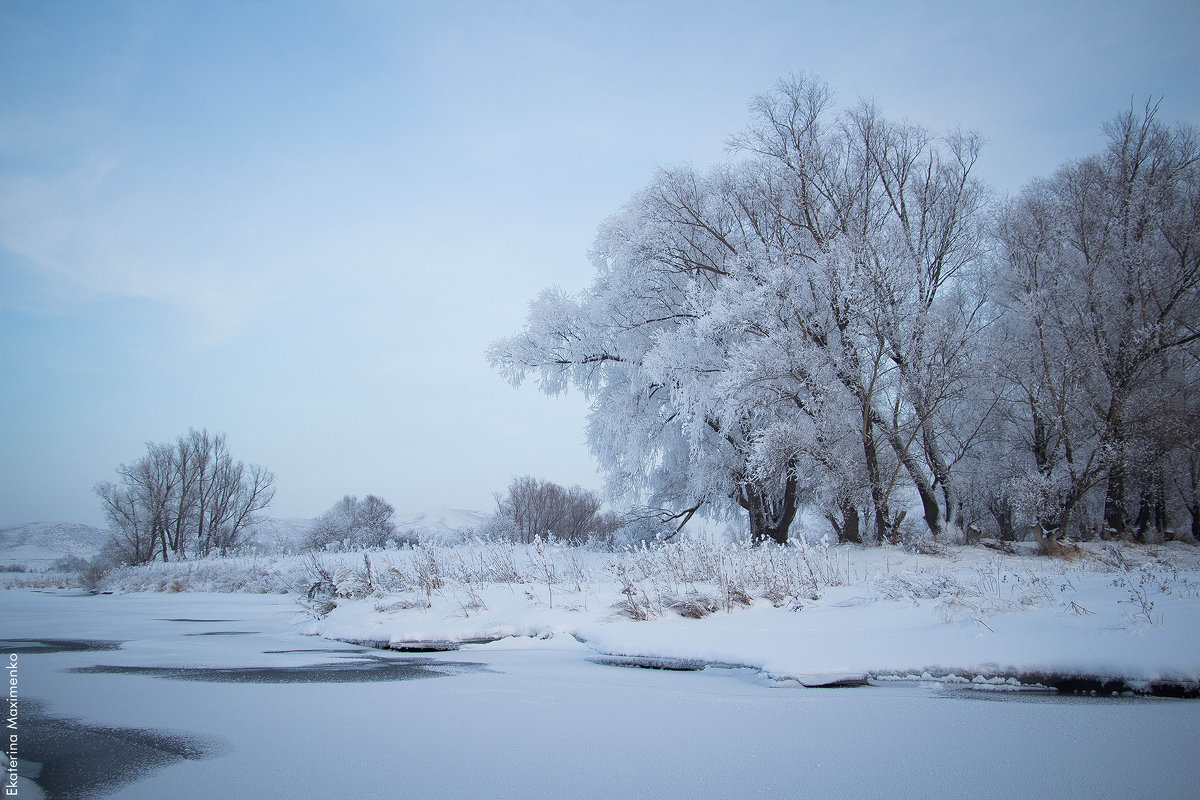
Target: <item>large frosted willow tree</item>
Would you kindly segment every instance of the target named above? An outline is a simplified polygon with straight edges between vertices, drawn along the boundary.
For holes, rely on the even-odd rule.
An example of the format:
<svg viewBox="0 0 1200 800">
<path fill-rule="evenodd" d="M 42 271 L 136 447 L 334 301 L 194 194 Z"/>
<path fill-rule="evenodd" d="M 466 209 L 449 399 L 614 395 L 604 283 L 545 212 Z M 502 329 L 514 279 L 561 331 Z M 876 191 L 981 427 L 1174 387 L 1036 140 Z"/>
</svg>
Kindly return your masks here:
<svg viewBox="0 0 1200 800">
<path fill-rule="evenodd" d="M 929 529 L 939 535 L 959 511 L 953 467 L 979 426 L 975 410 L 962 400 L 971 373 L 965 360 L 981 324 L 981 296 L 971 284 L 981 252 L 979 231 L 983 196 L 971 173 L 979 148 L 977 137 L 956 133 L 939 140 L 917 126 L 886 121 L 870 104 L 836 114 L 824 83 L 800 76 L 755 101 L 750 129 L 733 141 L 738 158 L 703 175 L 687 168 L 663 171 L 600 229 L 592 255 L 596 273 L 592 285 L 576 297 L 548 289 L 532 304 L 524 331 L 493 344 L 488 358 L 514 385 L 531 376 L 551 395 L 575 386 L 592 401 L 589 443 L 615 488 L 639 494 L 684 521 L 699 508 L 745 510 L 753 538 L 784 542 L 801 501 L 819 495 L 842 538 L 859 539 L 861 516 L 872 518 L 879 538 L 896 539 L 903 514 L 891 509 L 898 486 L 916 487 Z"/>
</svg>

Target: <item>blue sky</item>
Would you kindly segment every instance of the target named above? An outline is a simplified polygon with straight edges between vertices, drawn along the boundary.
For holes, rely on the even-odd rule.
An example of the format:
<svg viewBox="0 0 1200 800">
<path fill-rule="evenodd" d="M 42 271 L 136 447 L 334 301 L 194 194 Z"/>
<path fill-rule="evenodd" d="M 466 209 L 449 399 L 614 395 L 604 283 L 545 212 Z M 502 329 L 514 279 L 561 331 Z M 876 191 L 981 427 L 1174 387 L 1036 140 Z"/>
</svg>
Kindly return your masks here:
<svg viewBox="0 0 1200 800">
<path fill-rule="evenodd" d="M 225 432 L 235 455 L 277 474 L 276 516 L 315 516 L 345 494 L 381 494 L 402 513 L 440 507 L 486 509 L 514 475 L 601 488 L 583 440 L 584 402 L 509 389 L 483 361 L 487 343 L 520 327 L 528 301 L 547 284 L 578 290 L 590 281 L 587 249 L 599 223 L 649 180 L 657 166 L 716 163 L 729 137 L 747 123 L 746 103 L 789 72 L 813 72 L 829 82 L 843 105 L 873 97 L 885 112 L 939 130 L 974 127 L 988 139 L 979 174 L 1004 194 L 1101 145 L 1100 125 L 1124 107 L 1162 95 L 1161 118 L 1200 123 L 1200 6 L 1194 2 L 1099 3 L 513 2 L 3 2 L 0 6 L 0 525 L 45 520 L 102 521 L 92 486 L 141 454 L 146 441 L 167 441 L 193 427 Z"/>
</svg>

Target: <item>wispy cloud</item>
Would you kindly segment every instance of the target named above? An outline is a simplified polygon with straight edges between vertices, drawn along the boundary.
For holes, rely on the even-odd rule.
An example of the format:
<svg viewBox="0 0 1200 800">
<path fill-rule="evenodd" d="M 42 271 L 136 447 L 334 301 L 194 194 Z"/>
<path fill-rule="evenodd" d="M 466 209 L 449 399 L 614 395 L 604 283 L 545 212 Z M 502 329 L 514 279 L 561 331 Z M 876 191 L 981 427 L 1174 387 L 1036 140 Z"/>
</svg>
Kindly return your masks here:
<svg viewBox="0 0 1200 800">
<path fill-rule="evenodd" d="M 141 201 L 112 192 L 106 184 L 124 160 L 120 155 L 95 154 L 78 167 L 57 174 L 0 176 L 0 244 L 61 286 L 83 298 L 98 295 L 138 298 L 173 305 L 196 319 L 202 340 L 221 340 L 236 334 L 262 294 L 262 276 L 246 264 L 220 263 L 210 248 L 220 243 L 199 241 L 202 237 L 183 220 L 169 225 L 154 210 L 152 197 Z"/>
</svg>

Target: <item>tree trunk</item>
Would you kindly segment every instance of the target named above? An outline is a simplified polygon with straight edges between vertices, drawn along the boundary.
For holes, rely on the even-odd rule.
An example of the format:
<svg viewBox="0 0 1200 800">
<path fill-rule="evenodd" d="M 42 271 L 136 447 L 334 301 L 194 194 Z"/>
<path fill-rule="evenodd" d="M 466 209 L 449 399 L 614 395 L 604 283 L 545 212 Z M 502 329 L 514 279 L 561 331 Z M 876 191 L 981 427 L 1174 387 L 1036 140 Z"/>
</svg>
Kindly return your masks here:
<svg viewBox="0 0 1200 800">
<path fill-rule="evenodd" d="M 936 492 L 926 480 L 916 480 L 913 475 L 916 487 L 922 503 L 924 518 L 931 533 L 935 539 L 944 534 L 944 526 L 941 511 Z"/>
<path fill-rule="evenodd" d="M 944 533 L 944 523 L 936 491 L 910 451 L 905 446 L 898 431 L 892 427 L 885 427 L 884 430 L 889 442 L 897 457 L 909 475 L 920 497 L 925 521 L 935 540 Z M 898 528 L 898 520 L 894 527 Z"/>
<path fill-rule="evenodd" d="M 1156 470 L 1153 486 L 1153 522 L 1156 534 L 1156 541 L 1162 542 L 1167 540 L 1169 527 L 1170 527 L 1167 512 L 1167 500 L 1166 479 L 1162 470 Z"/>
<path fill-rule="evenodd" d="M 884 490 L 878 460 L 872 422 L 867 421 L 864 427 L 863 438 L 864 454 L 868 476 L 874 514 L 876 536 L 878 543 L 893 542 L 895 538 L 888 503 L 888 493 Z"/>
<path fill-rule="evenodd" d="M 756 544 L 761 544 L 769 540 L 782 545 L 788 542 L 788 527 L 776 524 L 772 525 L 768 524 L 765 519 L 752 514 L 750 518 L 751 522 L 751 541 Z"/>
<path fill-rule="evenodd" d="M 839 543 L 847 543 L 862 544 L 861 526 L 859 510 L 851 502 L 844 500 L 838 500 L 837 509 L 841 516 L 839 521 L 837 514 L 831 513 L 827 516 L 836 533 Z"/>
<path fill-rule="evenodd" d="M 168 534 L 167 525 L 159 523 L 156 527 L 158 528 L 158 532 L 157 537 L 161 544 L 161 554 L 163 562 L 169 562 L 169 557 Z"/>
<path fill-rule="evenodd" d="M 1138 513 L 1135 522 L 1135 539 L 1140 542 L 1144 542 L 1148 541 L 1148 533 L 1154 517 L 1153 503 L 1151 498 L 1144 490 L 1140 496 Z"/>
<path fill-rule="evenodd" d="M 996 522 L 1001 542 L 1012 542 L 1017 540 L 1015 528 L 1013 524 L 1011 508 L 1008 503 L 995 499 L 988 503 L 988 508 Z"/>
<path fill-rule="evenodd" d="M 927 419 L 922 425 L 922 438 L 924 443 L 926 458 L 934 478 L 934 485 L 930 487 L 931 491 L 936 491 L 936 487 L 940 485 L 944 501 L 944 516 L 935 522 L 940 530 L 944 524 L 953 524 L 958 504 L 951 480 L 951 472 Z M 925 517 L 928 524 L 930 519 L 927 506 Z M 924 417 L 925 413 L 923 408 L 918 408 L 919 413 Z M 937 535 L 938 532 L 931 523 L 930 529 Z M 921 497 L 924 505 L 924 496 Z"/>
<path fill-rule="evenodd" d="M 1117 460 L 1108 469 L 1108 482 L 1104 507 L 1104 526 L 1120 538 L 1126 536 L 1126 477 L 1125 473 L 1123 432 L 1119 423 L 1114 423 L 1111 435 L 1111 444 Z"/>
<path fill-rule="evenodd" d="M 749 519 L 751 541 L 755 544 L 760 544 L 768 540 L 781 544 L 786 544 L 788 540 L 789 530 L 798 508 L 798 479 L 793 472 L 789 471 L 781 491 L 776 487 L 764 487 L 757 483 L 743 483 L 735 499 L 739 505 L 747 511 Z"/>
<path fill-rule="evenodd" d="M 1151 488 L 1142 492 L 1139 501 L 1139 510 L 1136 519 L 1136 539 L 1141 542 L 1161 542 L 1166 541 L 1168 533 L 1168 523 L 1166 505 L 1165 491 L 1160 478 L 1155 478 Z"/>
</svg>

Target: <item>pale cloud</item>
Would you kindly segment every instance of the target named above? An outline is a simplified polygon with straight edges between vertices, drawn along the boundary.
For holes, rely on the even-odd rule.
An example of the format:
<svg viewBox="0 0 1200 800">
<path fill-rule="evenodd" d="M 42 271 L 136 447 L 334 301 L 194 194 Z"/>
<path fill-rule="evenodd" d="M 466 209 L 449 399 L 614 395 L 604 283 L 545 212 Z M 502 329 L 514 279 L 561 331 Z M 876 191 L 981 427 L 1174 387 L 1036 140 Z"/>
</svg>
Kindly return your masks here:
<svg viewBox="0 0 1200 800">
<path fill-rule="evenodd" d="M 135 298 L 176 306 L 194 319 L 200 341 L 221 341 L 237 333 L 263 293 L 263 275 L 250 265 L 206 262 L 204 255 L 175 244 L 190 237 L 180 229 L 146 229 L 141 222 L 146 210 L 126 203 L 114 203 L 103 191 L 106 180 L 123 162 L 120 156 L 94 156 L 81 168 L 53 177 L 22 176 L 0 180 L 0 245 L 22 258 L 64 291 L 83 299 L 100 295 Z"/>
<path fill-rule="evenodd" d="M 72 244 L 79 239 L 81 219 L 111 172 L 119 166 L 122 157 L 115 155 L 98 155 L 88 159 L 80 166 L 72 170 L 49 176 L 32 174 L 0 175 L 0 244 L 31 262 L 37 268 L 54 272 L 86 285 L 93 283 L 86 274 L 87 263 L 80 264 L 71 254 Z"/>
</svg>

